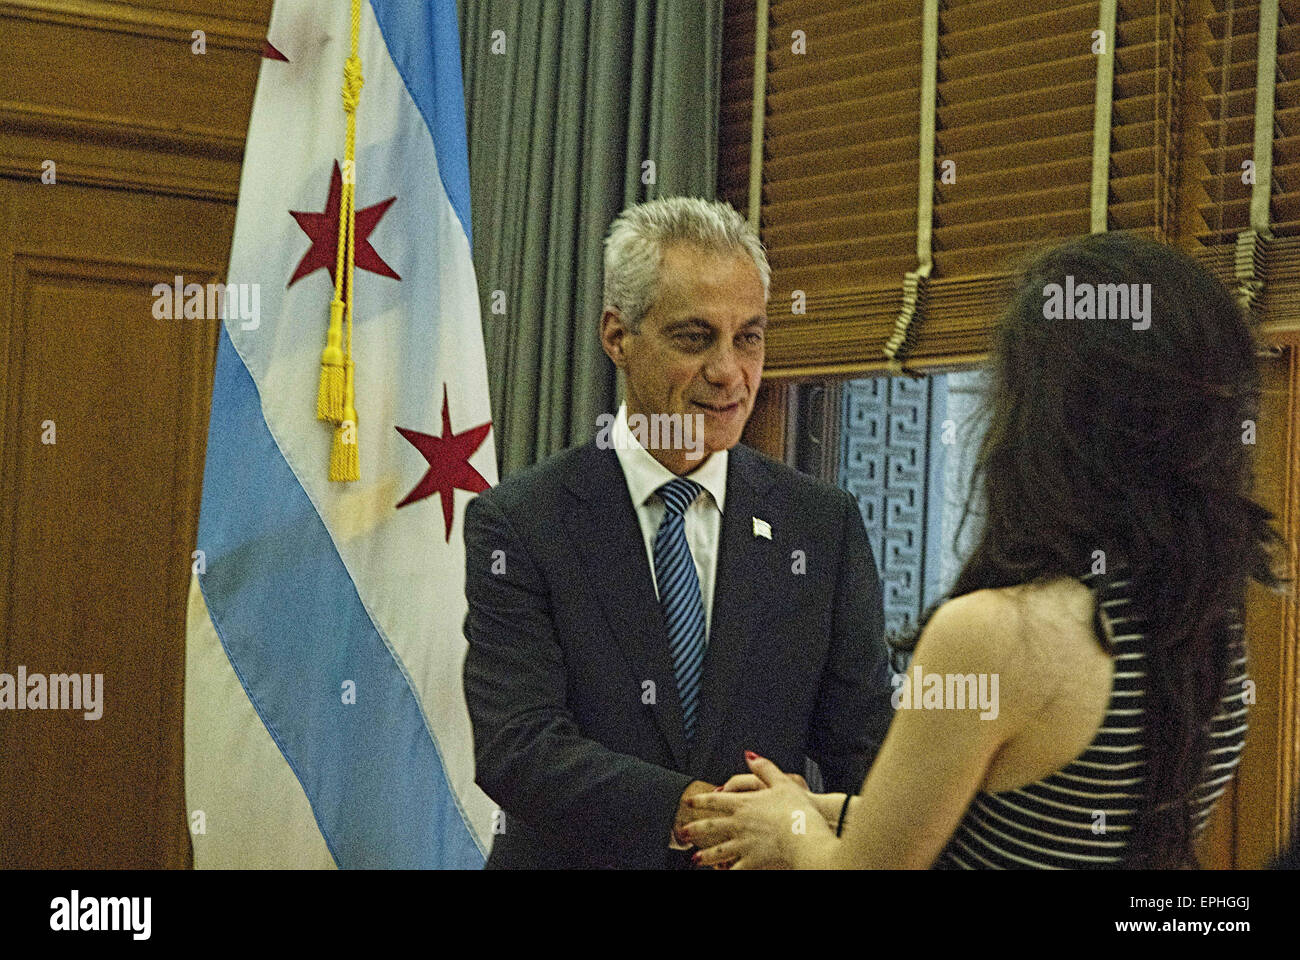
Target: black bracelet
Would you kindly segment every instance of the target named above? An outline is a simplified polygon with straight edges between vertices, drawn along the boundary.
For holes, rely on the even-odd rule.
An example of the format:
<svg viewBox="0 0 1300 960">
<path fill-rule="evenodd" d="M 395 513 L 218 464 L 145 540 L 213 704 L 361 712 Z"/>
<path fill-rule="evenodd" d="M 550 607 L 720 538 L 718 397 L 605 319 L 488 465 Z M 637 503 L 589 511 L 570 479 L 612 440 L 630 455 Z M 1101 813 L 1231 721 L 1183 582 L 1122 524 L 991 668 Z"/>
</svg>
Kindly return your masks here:
<svg viewBox="0 0 1300 960">
<path fill-rule="evenodd" d="M 845 817 L 850 801 L 854 795 L 846 793 L 846 798 L 842 806 L 840 813 L 835 836 L 841 837 Z"/>
</svg>

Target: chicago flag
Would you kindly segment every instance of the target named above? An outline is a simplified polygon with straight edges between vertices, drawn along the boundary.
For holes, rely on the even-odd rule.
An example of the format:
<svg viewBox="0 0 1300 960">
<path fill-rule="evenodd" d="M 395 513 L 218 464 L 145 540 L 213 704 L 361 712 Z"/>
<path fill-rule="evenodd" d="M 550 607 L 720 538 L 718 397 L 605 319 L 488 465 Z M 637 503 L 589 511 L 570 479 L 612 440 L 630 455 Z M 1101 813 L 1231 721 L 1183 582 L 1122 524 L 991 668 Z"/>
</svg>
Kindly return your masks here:
<svg viewBox="0 0 1300 960">
<path fill-rule="evenodd" d="M 354 359 L 360 480 L 341 484 L 327 479 L 334 425 L 316 419 L 317 388 L 333 290 L 346 124 L 340 93 L 351 28 L 349 0 L 277 0 L 268 32 L 248 137 L 227 283 L 259 285 L 261 313 L 254 321 L 232 312 L 220 330 L 199 529 L 188 608 L 185 714 L 186 798 L 196 867 L 480 867 L 493 825 L 494 806 L 473 784 L 472 739 L 462 688 L 465 559 L 460 531 L 466 501 L 496 480 L 479 304 L 471 256 L 468 160 L 455 0 L 362 0 L 359 41 L 364 80 L 357 112 Z"/>
</svg>

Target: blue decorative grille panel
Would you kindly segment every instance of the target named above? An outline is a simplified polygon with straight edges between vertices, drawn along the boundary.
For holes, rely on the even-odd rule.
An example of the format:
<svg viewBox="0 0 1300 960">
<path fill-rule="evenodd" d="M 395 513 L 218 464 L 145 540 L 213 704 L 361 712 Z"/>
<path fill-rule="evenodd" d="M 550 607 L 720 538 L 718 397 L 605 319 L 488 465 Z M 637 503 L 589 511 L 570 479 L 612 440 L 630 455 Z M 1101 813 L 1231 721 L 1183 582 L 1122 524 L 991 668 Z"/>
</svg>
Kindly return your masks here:
<svg viewBox="0 0 1300 960">
<path fill-rule="evenodd" d="M 913 379 L 902 377 L 871 377 L 844 383 L 838 483 L 857 499 L 885 588 L 884 608 L 887 632 L 896 633 L 917 622 L 928 606 L 936 602 L 950 586 L 979 527 L 976 517 L 969 520 L 960 544 L 954 549 L 953 538 L 967 491 L 969 469 L 983 429 L 972 417 L 980 389 L 980 375 L 974 371 Z"/>
<path fill-rule="evenodd" d="M 843 390 L 845 415 L 839 483 L 856 497 L 875 553 L 885 591 L 884 602 L 886 629 L 893 632 L 918 621 L 925 579 L 926 483 L 929 461 L 929 414 L 931 381 L 880 377 L 847 382 Z"/>
</svg>

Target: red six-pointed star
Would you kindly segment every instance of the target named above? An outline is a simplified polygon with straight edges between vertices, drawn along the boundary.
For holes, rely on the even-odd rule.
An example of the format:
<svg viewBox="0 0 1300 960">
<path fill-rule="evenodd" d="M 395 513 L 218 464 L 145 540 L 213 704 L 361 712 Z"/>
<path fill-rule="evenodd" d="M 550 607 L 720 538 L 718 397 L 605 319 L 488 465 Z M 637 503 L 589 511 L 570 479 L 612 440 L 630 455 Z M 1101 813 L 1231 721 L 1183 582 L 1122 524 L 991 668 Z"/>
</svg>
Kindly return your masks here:
<svg viewBox="0 0 1300 960">
<path fill-rule="evenodd" d="M 396 431 L 416 447 L 431 466 L 417 485 L 396 507 L 400 508 L 438 493 L 440 497 L 446 532 L 446 539 L 449 543 L 454 514 L 454 490 L 459 489 L 477 494 L 489 488 L 490 484 L 467 461 L 481 446 L 491 427 L 490 421 L 458 434 L 452 433 L 446 386 L 444 382 L 444 398 L 442 408 L 442 437 L 437 437 L 398 426 Z"/>
<path fill-rule="evenodd" d="M 327 269 L 333 282 L 336 265 L 341 194 L 341 170 L 335 160 L 325 212 L 319 213 L 289 211 L 313 243 L 299 263 L 287 286 L 292 286 L 296 281 L 322 267 Z M 378 254 L 367 239 L 387 210 L 395 200 L 395 195 L 380 203 L 356 211 L 355 266 L 396 280 L 402 279 Z"/>
</svg>

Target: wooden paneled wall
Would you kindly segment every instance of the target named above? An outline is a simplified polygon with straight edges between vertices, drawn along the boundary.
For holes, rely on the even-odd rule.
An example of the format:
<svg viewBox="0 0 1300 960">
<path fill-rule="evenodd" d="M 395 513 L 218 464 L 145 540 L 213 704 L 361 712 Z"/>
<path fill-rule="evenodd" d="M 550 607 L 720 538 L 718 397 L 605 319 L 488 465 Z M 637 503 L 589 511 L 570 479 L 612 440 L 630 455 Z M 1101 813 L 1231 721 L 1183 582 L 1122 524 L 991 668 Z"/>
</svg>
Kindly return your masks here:
<svg viewBox="0 0 1300 960">
<path fill-rule="evenodd" d="M 0 300 L 0 647 L 0 672 L 103 674 L 103 716 L 92 721 L 71 710 L 0 713 L 0 867 L 184 867 L 191 860 L 181 778 L 185 603 L 200 497 L 217 320 L 155 320 L 151 288 L 176 277 L 202 284 L 225 277 L 243 147 L 271 0 L 225 0 L 220 17 L 202 0 L 138 0 L 131 2 L 0 0 Z"/>
</svg>

